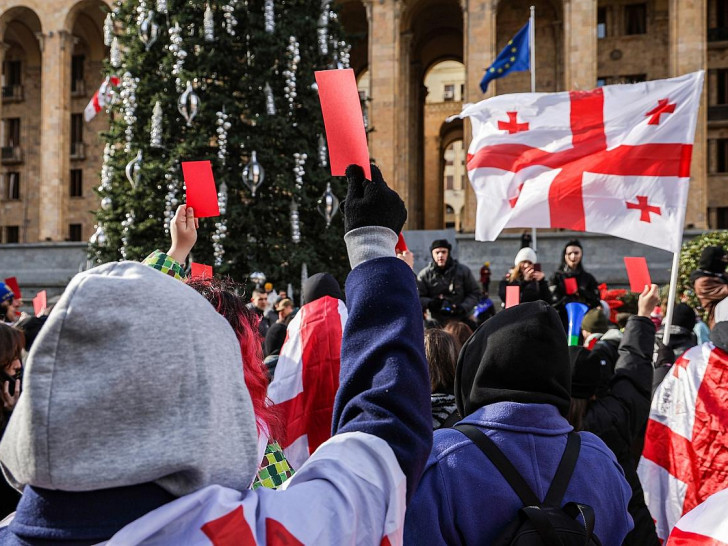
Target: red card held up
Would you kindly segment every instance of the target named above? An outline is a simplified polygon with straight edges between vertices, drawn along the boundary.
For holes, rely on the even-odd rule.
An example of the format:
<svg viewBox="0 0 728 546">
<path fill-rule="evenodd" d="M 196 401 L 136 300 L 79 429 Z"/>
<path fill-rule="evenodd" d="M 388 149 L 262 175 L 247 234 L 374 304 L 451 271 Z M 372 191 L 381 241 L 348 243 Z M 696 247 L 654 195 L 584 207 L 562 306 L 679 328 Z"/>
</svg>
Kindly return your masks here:
<svg viewBox="0 0 728 546">
<path fill-rule="evenodd" d="M 398 236 L 398 241 L 395 247 L 395 251 L 398 253 L 402 253 L 408 251 L 408 248 L 401 232 Z"/>
<path fill-rule="evenodd" d="M 194 209 L 194 217 L 199 218 L 219 216 L 218 197 L 210 161 L 190 161 L 181 163 L 186 187 L 186 205 Z"/>
<path fill-rule="evenodd" d="M 641 293 L 646 285 L 651 285 L 652 283 L 647 263 L 645 257 L 625 257 L 624 260 L 630 285 L 630 290 L 633 292 Z"/>
<path fill-rule="evenodd" d="M 565 277 L 564 280 L 564 285 L 566 294 L 569 295 L 575 294 L 578 290 L 578 286 L 576 278 L 572 277 Z"/>
<path fill-rule="evenodd" d="M 506 309 L 518 305 L 520 302 L 520 286 L 516 285 L 511 286 L 506 286 L 506 298 L 505 305 Z"/>
<path fill-rule="evenodd" d="M 34 297 L 32 302 L 33 304 L 34 312 L 36 316 L 40 316 L 47 307 L 47 294 L 46 290 L 42 290 Z"/>
<path fill-rule="evenodd" d="M 213 276 L 213 270 L 211 266 L 194 262 L 191 262 L 191 277 L 212 278 Z"/>
<path fill-rule="evenodd" d="M 22 296 L 20 287 L 16 277 L 10 277 L 5 279 L 4 278 L 4 282 L 10 290 L 14 293 L 14 297 L 17 299 L 22 299 Z"/>
<path fill-rule="evenodd" d="M 315 74 L 326 133 L 332 176 L 344 176 L 347 165 L 356 164 L 362 167 L 367 179 L 371 181 L 371 173 L 368 148 L 359 95 L 353 70 L 349 69 L 316 71 Z"/>
</svg>

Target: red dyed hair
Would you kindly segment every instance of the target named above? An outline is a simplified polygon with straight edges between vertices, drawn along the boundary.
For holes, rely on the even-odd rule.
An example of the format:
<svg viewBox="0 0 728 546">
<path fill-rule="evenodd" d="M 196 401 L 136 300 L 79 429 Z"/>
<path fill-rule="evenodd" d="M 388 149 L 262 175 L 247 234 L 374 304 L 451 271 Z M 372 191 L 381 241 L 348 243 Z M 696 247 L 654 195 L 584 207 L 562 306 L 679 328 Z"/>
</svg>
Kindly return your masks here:
<svg viewBox="0 0 728 546">
<path fill-rule="evenodd" d="M 269 438 L 281 441 L 282 427 L 275 411 L 268 403 L 267 388 L 269 382 L 267 370 L 263 363 L 262 338 L 258 331 L 259 317 L 246 306 L 244 298 L 238 295 L 238 291 L 243 292 L 242 287 L 230 279 L 205 278 L 197 277 L 186 280 L 187 284 L 203 296 L 214 306 L 217 312 L 227 319 L 239 340 L 243 363 L 244 379 L 250 394 L 259 432 L 266 427 Z"/>
</svg>

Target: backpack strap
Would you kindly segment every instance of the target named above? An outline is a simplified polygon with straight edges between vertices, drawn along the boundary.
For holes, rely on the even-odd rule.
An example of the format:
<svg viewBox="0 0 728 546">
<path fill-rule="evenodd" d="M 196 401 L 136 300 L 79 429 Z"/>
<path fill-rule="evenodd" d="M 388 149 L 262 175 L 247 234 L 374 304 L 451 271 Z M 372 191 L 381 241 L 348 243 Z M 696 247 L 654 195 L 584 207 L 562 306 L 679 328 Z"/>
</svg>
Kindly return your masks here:
<svg viewBox="0 0 728 546">
<path fill-rule="evenodd" d="M 468 424 L 459 424 L 452 428 L 458 430 L 469 438 L 486 456 L 493 464 L 506 480 L 521 500 L 524 506 L 539 506 L 541 502 L 520 474 L 509 460 L 491 439 L 476 427 Z"/>
<path fill-rule="evenodd" d="M 568 435 L 567 443 L 558 467 L 545 498 L 543 504 L 549 506 L 560 507 L 564 496 L 577 462 L 580 450 L 581 440 L 580 436 L 574 432 L 570 432 Z"/>
<path fill-rule="evenodd" d="M 593 509 L 591 506 L 574 502 L 569 502 L 562 507 L 562 510 L 574 519 L 578 521 L 577 516 L 581 515 L 584 522 L 585 535 L 587 540 L 591 540 L 594 545 L 601 546 L 601 543 L 598 538 L 594 533 L 595 521 L 595 514 Z"/>
<path fill-rule="evenodd" d="M 453 413 L 448 416 L 438 428 L 439 429 L 451 428 L 462 419 L 461 418 L 459 413 L 456 409 Z"/>
</svg>

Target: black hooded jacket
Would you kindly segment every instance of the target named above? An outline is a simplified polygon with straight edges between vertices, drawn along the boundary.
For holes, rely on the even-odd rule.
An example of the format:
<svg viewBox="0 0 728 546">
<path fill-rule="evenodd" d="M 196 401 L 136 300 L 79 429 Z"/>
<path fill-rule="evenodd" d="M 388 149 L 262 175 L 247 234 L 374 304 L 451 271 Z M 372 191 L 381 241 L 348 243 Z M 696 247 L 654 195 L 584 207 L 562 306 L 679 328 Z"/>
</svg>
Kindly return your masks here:
<svg viewBox="0 0 728 546">
<path fill-rule="evenodd" d="M 451 304 L 455 304 L 459 310 L 455 315 L 435 311 L 431 311 L 434 319 L 445 322 L 447 319 L 468 317 L 481 296 L 481 288 L 468 267 L 449 256 L 443 268 L 438 267 L 434 261 L 420 271 L 417 277 L 417 283 L 420 302 L 423 312 L 427 309 L 431 301 L 441 295 Z"/>
<path fill-rule="evenodd" d="M 634 530 L 627 535 L 624 544 L 645 545 L 659 545 L 654 524 L 644 501 L 644 493 L 636 471 L 637 463 L 633 454 L 635 443 L 640 452 L 650 408 L 653 371 L 652 358 L 656 327 L 648 317 L 633 316 L 629 318 L 619 348 L 619 356 L 607 395 L 590 403 L 583 421 L 583 429 L 598 435 L 613 452 L 622 467 L 633 492 L 628 508 L 635 524 Z"/>
<path fill-rule="evenodd" d="M 567 246 L 581 246 L 574 241 L 570 241 L 565 245 L 561 255 L 561 264 L 558 270 L 554 272 L 549 283 L 552 293 L 552 303 L 562 317 L 562 321 L 565 321 L 565 314 L 564 307 L 567 303 L 574 302 L 579 302 L 584 303 L 591 308 L 597 307 L 600 303 L 600 298 L 598 284 L 596 280 L 591 274 L 584 270 L 581 261 L 577 265 L 575 269 L 571 269 L 566 263 L 564 257 Z M 577 292 L 573 294 L 567 294 L 565 282 L 566 278 L 575 278 L 577 283 Z"/>
</svg>

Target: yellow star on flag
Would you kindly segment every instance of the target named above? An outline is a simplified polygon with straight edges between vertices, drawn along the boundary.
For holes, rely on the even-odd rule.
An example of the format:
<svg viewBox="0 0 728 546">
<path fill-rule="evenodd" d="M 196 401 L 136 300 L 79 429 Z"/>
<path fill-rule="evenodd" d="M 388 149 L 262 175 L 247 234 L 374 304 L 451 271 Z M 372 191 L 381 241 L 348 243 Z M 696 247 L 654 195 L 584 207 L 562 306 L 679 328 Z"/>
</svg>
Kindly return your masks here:
<svg viewBox="0 0 728 546">
<path fill-rule="evenodd" d="M 511 50 L 513 53 L 517 52 L 517 46 L 516 48 L 515 46 L 511 48 Z"/>
<path fill-rule="evenodd" d="M 502 68 L 498 68 L 498 73 L 502 73 L 503 71 L 503 69 Z"/>
<path fill-rule="evenodd" d="M 515 62 L 516 58 L 515 56 L 512 56 L 510 59 L 511 62 Z"/>
</svg>

